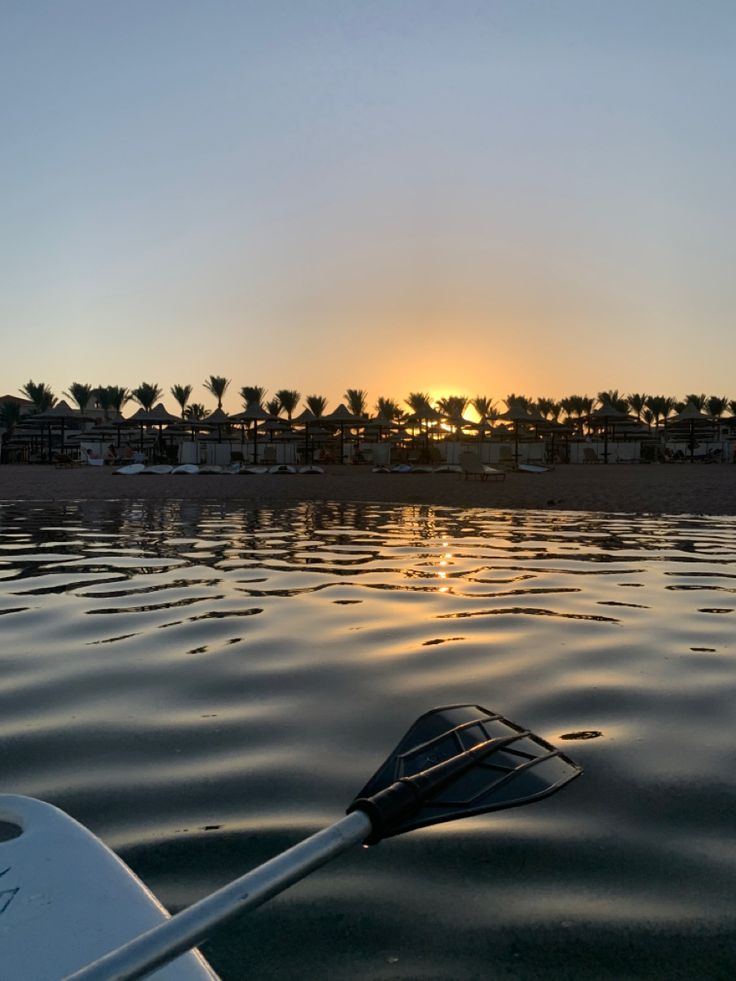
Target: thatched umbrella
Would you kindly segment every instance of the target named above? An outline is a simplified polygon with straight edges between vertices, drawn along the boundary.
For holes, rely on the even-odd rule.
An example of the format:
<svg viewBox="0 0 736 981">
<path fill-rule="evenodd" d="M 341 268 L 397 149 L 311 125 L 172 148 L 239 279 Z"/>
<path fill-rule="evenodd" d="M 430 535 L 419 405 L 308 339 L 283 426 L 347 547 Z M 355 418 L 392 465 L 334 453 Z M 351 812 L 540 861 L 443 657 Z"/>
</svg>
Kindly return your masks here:
<svg viewBox="0 0 736 981">
<path fill-rule="evenodd" d="M 257 429 L 259 421 L 265 421 L 269 420 L 273 417 L 257 402 L 250 402 L 244 411 L 230 417 L 230 421 L 241 422 L 253 422 L 254 455 L 252 463 L 257 464 L 258 449 L 257 444 Z"/>
<path fill-rule="evenodd" d="M 72 408 L 66 401 L 61 400 L 52 408 L 28 417 L 28 421 L 34 424 L 48 425 L 48 443 L 49 461 L 52 454 L 52 443 L 51 436 L 52 426 L 58 423 L 60 427 L 61 452 L 63 453 L 65 445 L 64 440 L 66 422 L 73 420 L 80 421 L 85 421 L 91 418 L 82 414 L 80 410 Z"/>
<path fill-rule="evenodd" d="M 519 424 L 534 424 L 544 420 L 542 416 L 537 413 L 533 413 L 520 402 L 512 400 L 507 411 L 496 418 L 506 421 L 513 422 L 514 430 L 514 461 L 516 466 L 518 466 L 519 452 Z"/>
<path fill-rule="evenodd" d="M 293 421 L 294 424 L 304 425 L 305 442 L 304 443 L 304 464 L 312 462 L 309 457 L 310 449 L 310 433 L 309 428 L 311 424 L 318 422 L 317 417 L 306 407 Z"/>
<path fill-rule="evenodd" d="M 624 411 L 618 409 L 609 402 L 605 400 L 599 408 L 591 412 L 588 417 L 589 423 L 594 424 L 602 423 L 604 432 L 604 441 L 603 462 L 608 463 L 608 440 L 609 432 L 608 428 L 609 422 L 615 425 L 616 422 L 629 422 L 634 418 Z"/>
<path fill-rule="evenodd" d="M 162 403 L 158 403 L 152 410 L 146 410 L 142 407 L 137 410 L 133 415 L 124 421 L 125 423 L 138 425 L 140 432 L 140 450 L 143 451 L 143 428 L 147 425 L 157 425 L 159 429 L 159 439 L 162 440 L 163 425 L 176 424 L 181 423 L 181 418 L 168 412 Z"/>
<path fill-rule="evenodd" d="M 365 424 L 367 417 L 357 416 L 350 412 L 344 404 L 340 404 L 333 412 L 320 418 L 320 423 L 335 424 L 340 426 L 340 462 L 344 463 L 344 434 L 345 426 L 349 425 L 352 427 Z"/>
<path fill-rule="evenodd" d="M 678 428 L 682 427 L 687 429 L 689 434 L 690 463 L 694 462 L 694 451 L 696 443 L 695 436 L 696 429 L 703 430 L 714 426 L 714 420 L 703 412 L 692 402 L 686 404 L 680 413 L 665 421 L 665 429 L 673 427 Z"/>
<path fill-rule="evenodd" d="M 217 441 L 222 442 L 222 426 L 230 424 L 231 417 L 220 408 L 217 408 L 209 415 L 200 421 L 200 425 L 204 426 L 208 428 L 217 430 Z"/>
</svg>

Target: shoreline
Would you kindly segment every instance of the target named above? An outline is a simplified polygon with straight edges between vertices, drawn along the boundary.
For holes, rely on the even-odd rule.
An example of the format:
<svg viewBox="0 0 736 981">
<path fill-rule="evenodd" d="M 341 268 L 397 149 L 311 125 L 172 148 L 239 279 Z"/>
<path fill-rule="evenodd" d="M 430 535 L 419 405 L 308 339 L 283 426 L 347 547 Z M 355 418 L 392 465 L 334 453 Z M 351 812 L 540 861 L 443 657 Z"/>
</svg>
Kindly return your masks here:
<svg viewBox="0 0 736 981">
<path fill-rule="evenodd" d="M 456 473 L 376 474 L 368 466 L 328 466 L 323 474 L 310 475 L 272 474 L 261 475 L 129 476 L 116 475 L 112 468 L 86 467 L 62 469 L 49 465 L 0 465 L 0 502 L 37 502 L 123 500 L 162 500 L 233 501 L 253 506 L 291 504 L 304 501 L 371 502 L 411 505 L 419 504 L 460 508 L 536 509 L 630 513 L 714 515 L 736 516 L 736 466 L 726 464 L 594 465 L 566 465 L 541 474 L 509 473 L 504 481 L 468 480 Z"/>
</svg>

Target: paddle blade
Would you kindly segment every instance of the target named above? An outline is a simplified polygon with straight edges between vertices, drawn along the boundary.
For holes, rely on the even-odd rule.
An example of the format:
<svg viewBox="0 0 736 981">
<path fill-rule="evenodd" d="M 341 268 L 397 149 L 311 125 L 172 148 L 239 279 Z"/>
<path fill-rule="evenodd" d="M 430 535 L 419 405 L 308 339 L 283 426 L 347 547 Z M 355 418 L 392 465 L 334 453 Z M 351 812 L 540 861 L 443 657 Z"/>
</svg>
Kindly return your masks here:
<svg viewBox="0 0 736 981">
<path fill-rule="evenodd" d="M 476 705 L 456 705 L 435 709 L 420 717 L 354 800 L 349 810 L 362 809 L 369 815 L 375 829 L 368 843 L 430 825 L 530 803 L 552 794 L 582 772 L 580 767 L 545 740 L 498 714 Z"/>
</svg>

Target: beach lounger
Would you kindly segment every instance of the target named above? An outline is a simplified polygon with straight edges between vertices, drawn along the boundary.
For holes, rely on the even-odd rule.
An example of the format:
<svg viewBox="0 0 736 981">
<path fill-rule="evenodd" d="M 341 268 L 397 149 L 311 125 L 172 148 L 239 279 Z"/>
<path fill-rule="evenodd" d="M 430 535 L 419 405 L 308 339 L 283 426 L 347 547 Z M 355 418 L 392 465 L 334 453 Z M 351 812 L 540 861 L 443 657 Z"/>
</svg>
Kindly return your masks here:
<svg viewBox="0 0 736 981">
<path fill-rule="evenodd" d="M 57 468 L 74 467 L 79 465 L 80 461 L 69 454 L 60 452 L 54 455 L 54 464 Z"/>
<path fill-rule="evenodd" d="M 476 478 L 483 480 L 505 480 L 506 475 L 505 471 L 490 467 L 482 463 L 479 457 L 474 453 L 467 451 L 460 454 L 460 466 L 465 479 Z"/>
</svg>

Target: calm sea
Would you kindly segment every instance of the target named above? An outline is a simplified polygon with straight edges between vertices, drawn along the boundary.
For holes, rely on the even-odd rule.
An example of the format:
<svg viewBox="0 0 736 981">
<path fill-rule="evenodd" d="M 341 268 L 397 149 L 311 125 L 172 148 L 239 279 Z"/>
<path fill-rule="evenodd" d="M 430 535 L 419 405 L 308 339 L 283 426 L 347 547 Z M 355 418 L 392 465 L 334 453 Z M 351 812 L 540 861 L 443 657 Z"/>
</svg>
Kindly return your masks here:
<svg viewBox="0 0 736 981">
<path fill-rule="evenodd" d="M 109 502 L 83 505 L 0 505 L 0 752 L 3 790 L 49 799 L 86 824 L 122 855 L 170 908 L 180 908 L 336 818 L 415 718 L 434 705 L 472 701 L 502 713 L 561 746 L 586 769 L 583 777 L 547 801 L 406 836 L 348 854 L 218 935 L 203 949 L 223 978 L 399 981 L 403 979 L 524 979 L 729 978 L 736 975 L 736 520 L 329 504 L 254 510 L 216 504 Z"/>
</svg>

